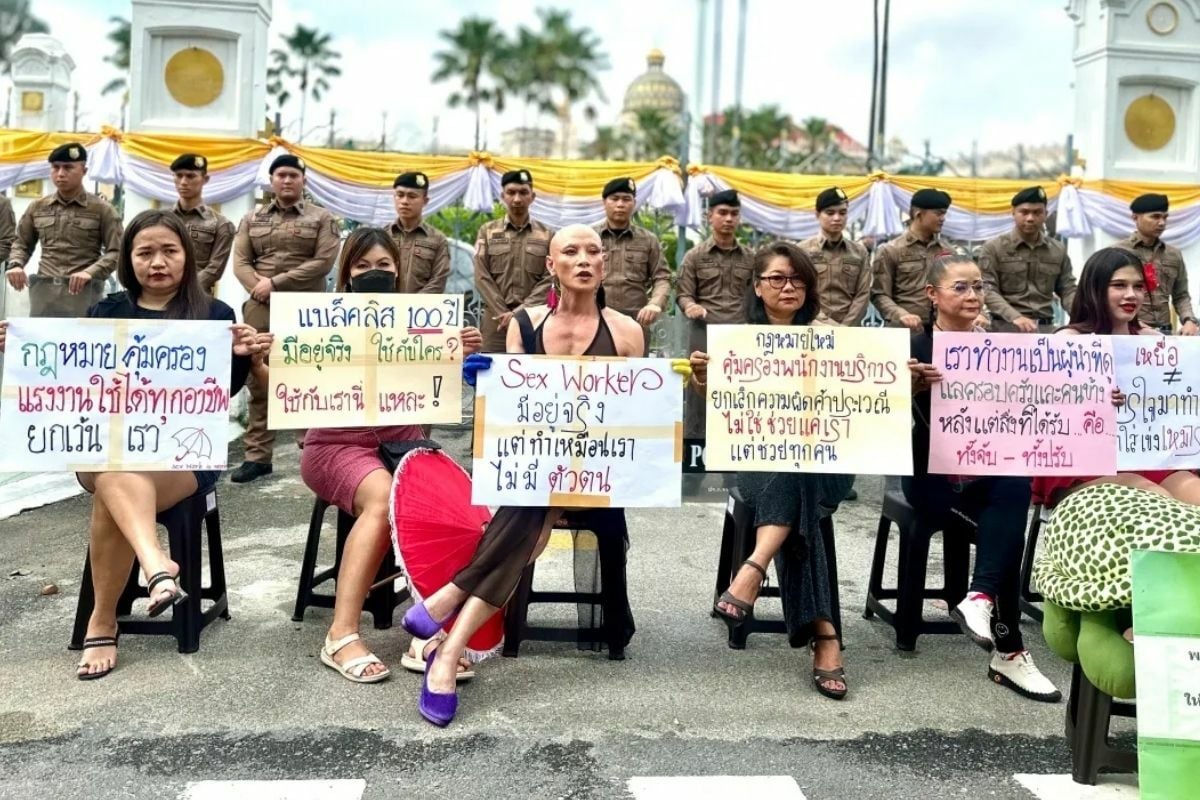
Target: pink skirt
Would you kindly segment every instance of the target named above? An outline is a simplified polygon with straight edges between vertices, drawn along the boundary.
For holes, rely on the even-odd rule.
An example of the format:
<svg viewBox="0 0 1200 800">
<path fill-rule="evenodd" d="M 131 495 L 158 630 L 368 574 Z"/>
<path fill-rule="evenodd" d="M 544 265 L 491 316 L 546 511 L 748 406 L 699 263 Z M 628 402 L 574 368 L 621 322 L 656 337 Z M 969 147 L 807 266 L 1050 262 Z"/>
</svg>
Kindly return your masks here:
<svg viewBox="0 0 1200 800">
<path fill-rule="evenodd" d="M 358 487 L 371 471 L 385 468 L 377 453 L 381 442 L 414 440 L 424 438 L 421 426 L 388 426 L 377 428 L 337 428 L 311 429 L 307 431 L 301 458 L 301 478 L 316 495 L 350 514 L 354 514 L 354 500 Z"/>
</svg>

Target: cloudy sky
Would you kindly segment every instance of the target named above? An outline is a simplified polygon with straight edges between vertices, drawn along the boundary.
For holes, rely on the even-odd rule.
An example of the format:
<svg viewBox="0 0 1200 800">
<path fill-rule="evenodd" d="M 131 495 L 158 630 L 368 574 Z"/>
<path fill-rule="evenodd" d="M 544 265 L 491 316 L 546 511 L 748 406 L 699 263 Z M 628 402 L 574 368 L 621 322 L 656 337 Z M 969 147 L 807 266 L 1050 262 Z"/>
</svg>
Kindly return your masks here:
<svg viewBox="0 0 1200 800">
<path fill-rule="evenodd" d="M 456 27 L 462 16 L 489 16 L 510 32 L 523 24 L 536 28 L 535 8 L 544 5 L 571 10 L 575 24 L 590 27 L 601 40 L 612 66 L 600 76 L 609 103 L 599 106 L 601 122 L 616 120 L 626 85 L 645 69 L 645 54 L 656 46 L 667 54 L 666 68 L 690 96 L 695 91 L 697 0 L 419 0 L 355 0 L 341 4 L 309 0 L 273 0 L 272 46 L 299 22 L 332 33 L 344 70 L 325 103 L 310 107 L 306 129 L 326 121 L 330 104 L 338 108 L 338 135 L 377 141 L 386 108 L 389 145 L 393 148 L 426 153 L 436 137 L 442 148 L 470 147 L 474 117 L 445 107 L 449 84 L 432 84 L 433 53 L 441 48 L 437 32 Z M 975 140 L 982 150 L 1064 142 L 1072 122 L 1072 26 L 1060 0 L 960 0 L 945 3 L 899 0 L 892 7 L 887 135 L 900 137 L 915 151 L 929 138 L 935 155 L 949 157 L 969 152 Z M 748 106 L 774 102 L 797 119 L 818 115 L 838 124 L 861 141 L 866 142 L 871 84 L 872 0 L 749 0 L 744 100 Z M 35 13 L 46 20 L 76 61 L 75 82 L 81 94 L 82 127 L 93 130 L 119 119 L 119 99 L 98 92 L 116 73 L 102 60 L 111 48 L 103 36 L 109 16 L 130 16 L 129 0 L 32 0 Z M 724 0 L 724 64 L 720 104 L 731 105 L 738 2 Z M 523 122 L 521 110 L 486 120 L 488 143 L 498 145 L 500 132 Z M 708 109 L 712 90 L 708 76 L 700 92 Z M 319 130 L 310 138 L 323 141 L 327 131 Z"/>
</svg>

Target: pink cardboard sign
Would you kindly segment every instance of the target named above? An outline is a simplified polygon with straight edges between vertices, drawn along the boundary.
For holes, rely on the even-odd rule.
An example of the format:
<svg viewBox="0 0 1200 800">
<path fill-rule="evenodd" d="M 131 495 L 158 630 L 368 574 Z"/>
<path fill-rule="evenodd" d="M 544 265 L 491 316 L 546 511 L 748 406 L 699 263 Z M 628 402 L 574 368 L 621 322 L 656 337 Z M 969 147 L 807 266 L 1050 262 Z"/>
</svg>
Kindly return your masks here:
<svg viewBox="0 0 1200 800">
<path fill-rule="evenodd" d="M 1110 394 L 1115 384 L 1114 358 L 1109 336 L 1035 336 L 1030 334 L 934 333 L 933 361 L 943 379 L 932 387 L 929 473 L 954 475 L 1081 476 L 1116 474 L 1116 417 Z"/>
</svg>

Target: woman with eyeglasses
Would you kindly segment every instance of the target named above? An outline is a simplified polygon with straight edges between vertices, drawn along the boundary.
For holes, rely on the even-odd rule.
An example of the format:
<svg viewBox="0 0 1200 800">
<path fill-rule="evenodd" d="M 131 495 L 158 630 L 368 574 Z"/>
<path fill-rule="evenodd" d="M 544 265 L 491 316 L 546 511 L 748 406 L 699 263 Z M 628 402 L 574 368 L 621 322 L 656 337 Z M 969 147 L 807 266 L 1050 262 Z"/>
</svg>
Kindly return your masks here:
<svg viewBox="0 0 1200 800">
<path fill-rule="evenodd" d="M 928 274 L 925 291 L 933 306 L 931 323 L 912 336 L 909 365 L 912 374 L 913 402 L 912 440 L 914 476 L 902 478 L 903 492 L 915 511 L 943 530 L 955 530 L 953 519 L 965 517 L 977 525 L 975 570 L 966 598 L 950 612 L 968 638 L 992 654 L 988 679 L 1036 701 L 1056 702 L 1062 697 L 1057 687 L 1038 670 L 1023 643 L 1020 627 L 1020 571 L 1025 539 L 1026 517 L 1032 495 L 1030 478 L 1003 476 L 952 476 L 928 474 L 930 431 L 931 386 L 943 378 L 932 362 L 934 332 L 985 333 L 976 323 L 982 309 L 986 290 L 979 267 L 969 255 L 946 254 L 935 259 Z"/>
<path fill-rule="evenodd" d="M 738 486 L 744 501 L 754 509 L 756 536 L 754 551 L 741 567 L 727 591 L 714 603 L 714 611 L 732 630 L 752 620 L 755 601 L 766 578 L 767 565 L 774 559 L 790 644 L 794 647 L 808 645 L 813 654 L 812 679 L 816 691 L 838 701 L 848 693 L 839 637 L 833 624 L 833 597 L 838 588 L 829 581 L 827 556 L 818 526 L 823 510 L 835 509 L 853 486 L 854 476 L 788 472 L 778 473 L 747 472 L 738 474 Z M 748 324 L 811 325 L 820 311 L 816 271 L 809 257 L 795 245 L 779 242 L 764 246 L 756 256 L 754 278 L 746 294 L 746 319 Z M 704 396 L 709 355 L 698 351 L 691 354 L 692 389 Z"/>
</svg>

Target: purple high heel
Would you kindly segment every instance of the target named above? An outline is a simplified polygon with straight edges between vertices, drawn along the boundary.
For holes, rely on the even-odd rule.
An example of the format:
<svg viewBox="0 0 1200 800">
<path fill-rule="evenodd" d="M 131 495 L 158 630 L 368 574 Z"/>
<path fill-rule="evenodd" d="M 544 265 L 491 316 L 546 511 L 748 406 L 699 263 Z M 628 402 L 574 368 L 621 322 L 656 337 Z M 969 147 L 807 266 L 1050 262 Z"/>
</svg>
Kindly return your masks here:
<svg viewBox="0 0 1200 800">
<path fill-rule="evenodd" d="M 440 631 L 445 621 L 439 622 L 433 619 L 423 603 L 416 603 L 405 612 L 401 623 L 403 628 L 412 635 L 421 639 L 430 639 Z"/>
<path fill-rule="evenodd" d="M 428 688 L 428 675 L 431 660 L 436 653 L 436 649 L 426 660 L 426 670 L 423 677 L 423 683 L 418 706 L 418 710 L 422 717 L 431 723 L 440 727 L 446 727 L 455 717 L 458 704 L 458 697 L 455 691 L 447 694 L 434 692 Z"/>
</svg>

